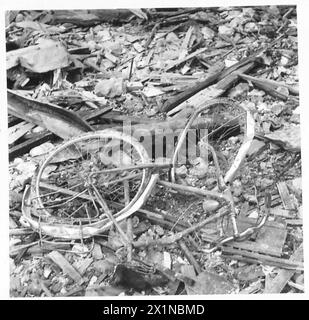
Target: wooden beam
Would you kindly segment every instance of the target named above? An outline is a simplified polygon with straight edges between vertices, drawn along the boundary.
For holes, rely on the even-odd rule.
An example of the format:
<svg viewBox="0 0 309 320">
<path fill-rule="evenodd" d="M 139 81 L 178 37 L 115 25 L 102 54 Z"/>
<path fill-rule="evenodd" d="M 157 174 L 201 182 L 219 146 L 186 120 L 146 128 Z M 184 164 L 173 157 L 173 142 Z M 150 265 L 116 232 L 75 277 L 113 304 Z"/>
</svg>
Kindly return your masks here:
<svg viewBox="0 0 309 320">
<path fill-rule="evenodd" d="M 26 153 L 30 151 L 33 148 L 43 143 L 48 141 L 54 137 L 56 136 L 51 132 L 45 131 L 38 133 L 33 137 L 9 149 L 9 160 L 11 161 L 15 158 L 21 156 Z"/>
<path fill-rule="evenodd" d="M 295 270 L 285 270 L 281 269 L 278 273 L 276 277 L 271 281 L 269 285 L 265 288 L 264 293 L 280 293 L 284 288 L 288 282 L 295 273 Z M 301 261 L 303 260 L 303 245 L 301 244 L 291 257 L 289 260 L 290 262 Z"/>
<path fill-rule="evenodd" d="M 245 250 L 234 249 L 226 246 L 222 246 L 222 252 L 225 257 L 229 257 L 230 259 L 244 261 L 251 263 L 259 263 L 267 265 L 274 266 L 284 269 L 289 269 L 286 271 L 292 271 L 293 275 L 297 269 L 301 271 L 305 269 L 303 263 L 296 260 L 279 258 L 267 255 L 255 253 Z"/>
</svg>

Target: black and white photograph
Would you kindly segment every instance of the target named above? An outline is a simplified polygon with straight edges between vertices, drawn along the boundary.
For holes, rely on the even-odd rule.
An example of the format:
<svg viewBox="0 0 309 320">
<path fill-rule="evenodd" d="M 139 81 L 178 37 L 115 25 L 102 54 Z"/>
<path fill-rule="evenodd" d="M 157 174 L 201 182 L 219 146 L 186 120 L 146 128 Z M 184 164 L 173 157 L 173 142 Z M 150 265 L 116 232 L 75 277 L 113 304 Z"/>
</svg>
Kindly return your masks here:
<svg viewBox="0 0 309 320">
<path fill-rule="evenodd" d="M 8 215 L 9 298 L 137 297 L 147 296 L 172 297 L 229 295 L 234 297 L 274 294 L 300 296 L 305 293 L 304 275 L 303 224 L 302 169 L 301 128 L 301 110 L 303 106 L 299 77 L 298 4 L 246 5 L 208 5 L 201 1 L 199 6 L 155 6 L 110 8 L 60 9 L 23 8 L 3 11 L 5 21 L 6 93 L 2 106 L 6 113 L 7 146 L 8 170 L 8 209 L 1 212 Z"/>
</svg>

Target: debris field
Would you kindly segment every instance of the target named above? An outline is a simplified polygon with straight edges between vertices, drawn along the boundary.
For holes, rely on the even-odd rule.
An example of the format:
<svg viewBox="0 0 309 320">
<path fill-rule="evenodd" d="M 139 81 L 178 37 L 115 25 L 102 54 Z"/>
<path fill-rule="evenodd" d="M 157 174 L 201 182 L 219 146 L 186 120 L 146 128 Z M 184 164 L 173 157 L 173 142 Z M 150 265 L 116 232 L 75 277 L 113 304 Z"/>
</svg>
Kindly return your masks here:
<svg viewBox="0 0 309 320">
<path fill-rule="evenodd" d="M 6 11 L 6 42 L 9 160 L 10 296 L 15 297 L 46 297 L 229 294 L 304 293 L 303 238 L 300 115 L 298 83 L 297 19 L 296 6 L 258 6 L 254 7 L 226 7 L 26 11 Z"/>
</svg>

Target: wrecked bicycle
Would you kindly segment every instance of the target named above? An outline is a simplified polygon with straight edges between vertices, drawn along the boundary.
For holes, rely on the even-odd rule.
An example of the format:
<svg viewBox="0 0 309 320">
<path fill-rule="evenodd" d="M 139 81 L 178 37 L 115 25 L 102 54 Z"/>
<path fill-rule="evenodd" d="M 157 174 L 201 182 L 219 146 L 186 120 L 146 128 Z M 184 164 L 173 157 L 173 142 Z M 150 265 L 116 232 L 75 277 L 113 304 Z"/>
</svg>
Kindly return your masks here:
<svg viewBox="0 0 309 320">
<path fill-rule="evenodd" d="M 207 252 L 215 250 L 221 245 L 230 241 L 241 241 L 247 239 L 260 230 L 267 220 L 270 196 L 266 194 L 264 212 L 260 212 L 256 225 L 240 231 L 237 222 L 238 211 L 235 207 L 231 189 L 231 184 L 244 160 L 254 137 L 254 120 L 250 111 L 228 99 L 215 99 L 195 109 L 188 118 L 185 127 L 182 131 L 175 146 L 174 152 L 170 161 L 161 162 L 151 158 L 142 144 L 130 135 L 110 129 L 86 133 L 63 142 L 54 149 L 39 165 L 32 180 L 31 185 L 25 190 L 22 209 L 23 218 L 28 225 L 43 235 L 64 239 L 85 239 L 105 232 L 114 224 L 122 237 L 127 238 L 118 224 L 139 210 L 146 202 L 156 184 L 183 193 L 192 194 L 202 198 L 213 199 L 220 203 L 218 213 L 211 215 L 196 225 L 177 235 L 180 237 L 194 231 L 215 220 L 227 218 L 232 227 L 232 234 L 227 236 L 223 233 Z M 214 118 L 218 121 L 218 117 L 230 110 L 233 118 L 227 121 L 221 120 L 222 124 L 219 128 L 231 121 L 235 122 L 235 118 L 243 134 L 243 140 L 233 162 L 224 174 L 220 166 L 220 162 L 214 148 L 208 141 L 209 135 L 199 137 L 198 144 L 200 150 L 206 150 L 216 173 L 216 186 L 211 190 L 185 185 L 178 182 L 177 172 L 179 153 L 182 147 L 186 142 L 188 130 L 199 120 Z M 169 181 L 160 178 L 160 172 L 168 170 Z"/>
</svg>

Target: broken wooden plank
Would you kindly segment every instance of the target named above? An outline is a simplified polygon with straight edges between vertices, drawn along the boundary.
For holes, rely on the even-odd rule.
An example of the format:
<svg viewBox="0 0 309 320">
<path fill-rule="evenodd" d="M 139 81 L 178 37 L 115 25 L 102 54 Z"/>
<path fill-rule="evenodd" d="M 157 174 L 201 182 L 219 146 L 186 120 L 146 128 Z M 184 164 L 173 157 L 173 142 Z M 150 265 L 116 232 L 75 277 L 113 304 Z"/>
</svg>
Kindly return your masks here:
<svg viewBox="0 0 309 320">
<path fill-rule="evenodd" d="M 119 58 L 118 58 L 115 56 L 110 52 L 106 50 L 105 49 L 104 54 L 105 58 L 112 62 L 113 64 L 117 64 L 119 62 Z"/>
<path fill-rule="evenodd" d="M 202 106 L 205 102 L 219 97 L 237 81 L 239 77 L 237 72 L 241 71 L 243 73 L 249 72 L 251 70 L 256 66 L 256 62 L 250 62 L 243 66 L 237 71 L 233 72 L 221 80 L 216 84 L 206 88 L 200 91 L 188 99 L 177 105 L 177 106 L 167 113 L 168 116 L 172 116 L 176 113 L 190 106 L 195 106 L 193 107 L 197 109 Z"/>
<path fill-rule="evenodd" d="M 179 60 L 184 59 L 187 53 L 188 53 L 188 49 L 191 37 L 193 33 L 194 29 L 194 27 L 192 26 L 190 26 L 187 31 L 183 41 L 181 45 L 181 47 L 179 55 Z"/>
<path fill-rule="evenodd" d="M 152 47 L 152 49 L 150 49 L 147 55 L 144 60 L 142 65 L 146 67 L 147 66 L 150 64 L 151 60 L 153 57 L 155 51 Z"/>
<path fill-rule="evenodd" d="M 199 83 L 199 82 L 196 83 L 191 87 L 183 92 L 174 97 L 170 99 L 163 105 L 162 110 L 164 112 L 168 112 L 175 108 L 176 107 L 181 103 L 185 101 L 195 94 L 213 84 L 217 81 L 222 73 L 222 71 L 220 71 L 215 74 L 208 77 L 203 81 Z"/>
<path fill-rule="evenodd" d="M 239 78 L 238 72 L 241 72 L 246 73 L 250 71 L 256 66 L 256 62 L 254 60 L 253 62 L 249 62 L 249 63 L 239 68 L 238 71 L 233 72 L 221 80 L 216 84 L 216 89 L 219 90 L 223 90 L 223 92 L 227 91 Z"/>
<path fill-rule="evenodd" d="M 27 250 L 27 253 L 33 256 L 43 256 L 43 254 L 56 250 L 69 250 L 71 249 L 71 245 L 67 243 L 48 243 L 44 242 L 41 244 L 37 244 L 31 247 Z"/>
<path fill-rule="evenodd" d="M 22 122 L 23 120 L 19 118 L 12 115 L 8 115 L 8 127 L 11 127 L 17 124 Z"/>
<path fill-rule="evenodd" d="M 56 264 L 61 268 L 63 272 L 72 278 L 76 283 L 81 284 L 85 281 L 84 280 L 82 277 L 72 265 L 66 260 L 64 256 L 57 251 L 51 251 L 47 256 Z"/>
<path fill-rule="evenodd" d="M 264 291 L 264 293 L 280 293 L 283 289 L 287 283 L 295 273 L 295 270 L 280 270 L 275 278 L 272 280 Z M 292 262 L 297 261 L 302 261 L 303 259 L 303 245 L 301 244 L 288 261 Z"/>
<path fill-rule="evenodd" d="M 284 208 L 288 210 L 295 210 L 295 207 L 291 197 L 289 193 L 288 187 L 287 186 L 285 182 L 280 182 L 276 184 L 283 204 Z"/>
<path fill-rule="evenodd" d="M 164 72 L 159 74 L 157 73 L 151 73 L 151 75 L 150 80 L 152 84 L 161 85 L 173 84 L 180 85 L 184 85 L 193 84 L 200 80 L 200 76 L 175 74 L 175 73 L 170 72 Z"/>
<path fill-rule="evenodd" d="M 157 31 L 160 27 L 160 22 L 159 22 L 155 24 L 149 36 L 144 45 L 144 49 L 146 50 L 152 41 Z"/>
<path fill-rule="evenodd" d="M 169 71 L 181 64 L 191 59 L 208 50 L 210 49 L 208 47 L 204 47 L 204 48 L 199 49 L 183 58 L 175 62 L 171 65 L 165 69 L 165 72 Z"/>
<path fill-rule="evenodd" d="M 299 95 L 299 91 L 297 89 L 283 83 L 280 83 L 272 80 L 260 78 L 258 78 L 243 74 L 238 75 L 243 79 L 253 83 L 254 84 L 261 89 L 264 90 L 276 98 L 283 99 L 281 100 L 286 100 L 289 96 L 281 92 L 277 90 L 282 87 L 288 89 L 289 93 L 296 95 Z"/>
<path fill-rule="evenodd" d="M 287 219 L 286 222 L 288 225 L 295 226 L 303 226 L 303 220 L 301 219 Z"/>
<path fill-rule="evenodd" d="M 221 249 L 224 256 L 229 258 L 233 260 L 238 260 L 247 262 L 252 263 L 259 263 L 267 265 L 274 266 L 284 269 L 287 269 L 294 272 L 298 270 L 299 271 L 304 271 L 304 266 L 303 262 L 287 259 L 275 257 L 268 255 L 256 253 L 245 250 L 239 249 L 235 249 L 224 245 Z"/>
<path fill-rule="evenodd" d="M 46 130 L 42 132 L 40 132 L 35 134 L 35 136 L 13 147 L 9 149 L 9 160 L 11 161 L 15 158 L 21 156 L 26 153 L 30 151 L 31 149 L 48 141 L 52 139 L 52 138 L 56 136 L 52 133 Z"/>
<path fill-rule="evenodd" d="M 296 212 L 294 211 L 285 209 L 280 206 L 276 206 L 278 207 L 270 208 L 270 215 L 273 215 L 277 217 L 282 217 L 288 219 L 295 218 L 296 216 Z"/>
<path fill-rule="evenodd" d="M 181 240 L 178 242 L 180 247 L 184 253 L 189 262 L 192 264 L 197 274 L 199 274 L 203 271 L 202 270 L 199 264 L 194 257 L 192 253 L 188 248 L 184 240 Z"/>
<path fill-rule="evenodd" d="M 24 120 L 23 122 L 19 123 L 14 126 L 9 128 L 8 133 L 8 143 L 9 145 L 14 143 L 15 142 L 33 128 L 35 127 L 35 124 L 25 122 Z"/>
</svg>

